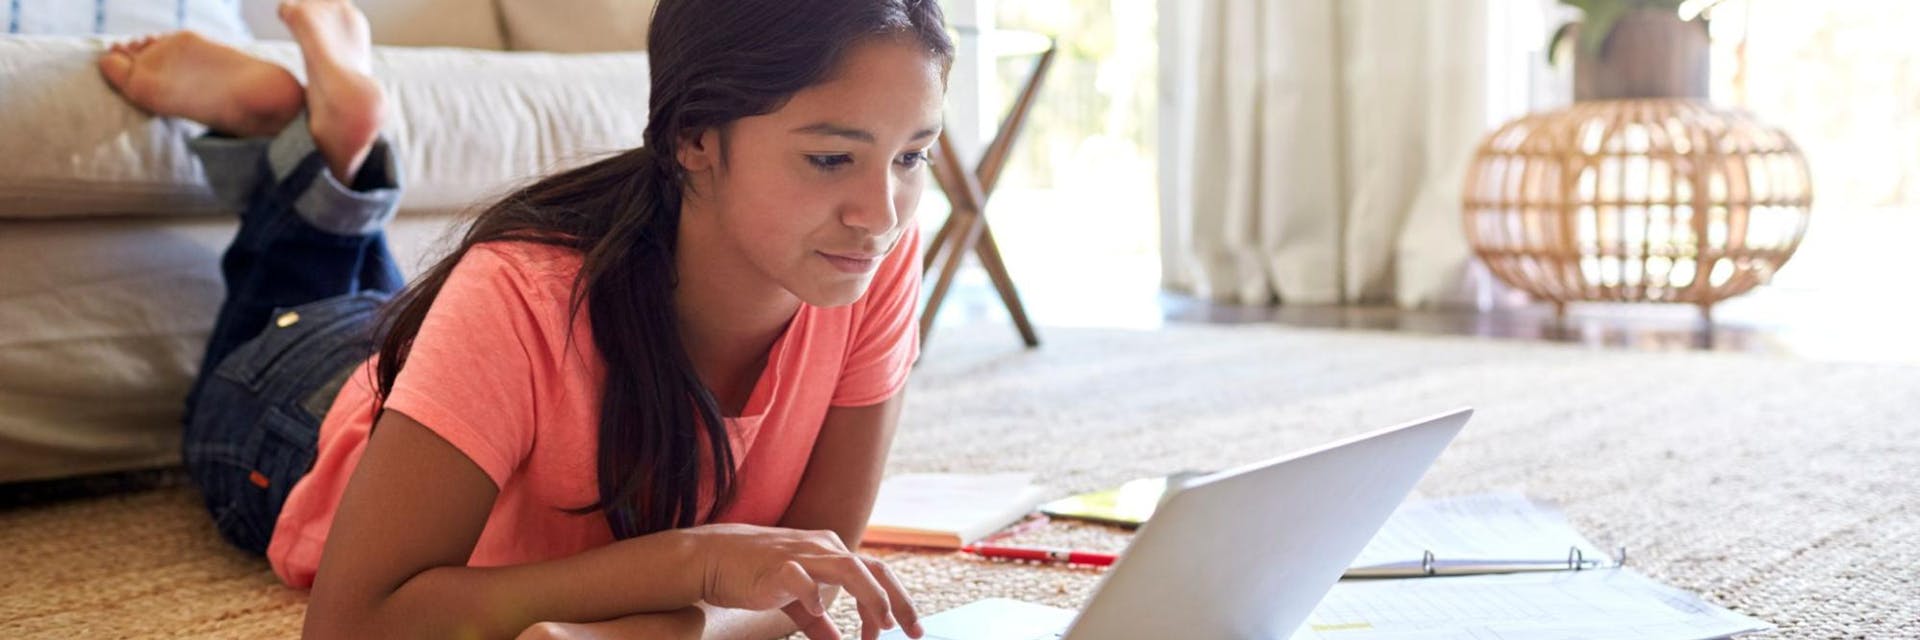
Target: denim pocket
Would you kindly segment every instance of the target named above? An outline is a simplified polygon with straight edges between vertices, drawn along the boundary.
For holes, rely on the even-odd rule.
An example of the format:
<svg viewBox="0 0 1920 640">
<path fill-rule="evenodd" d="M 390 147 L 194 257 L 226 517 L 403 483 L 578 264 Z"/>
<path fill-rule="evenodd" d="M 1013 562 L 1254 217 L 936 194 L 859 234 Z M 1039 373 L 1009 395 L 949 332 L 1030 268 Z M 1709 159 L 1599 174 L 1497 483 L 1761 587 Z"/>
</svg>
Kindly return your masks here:
<svg viewBox="0 0 1920 640">
<path fill-rule="evenodd" d="M 235 349 L 204 384 L 188 422 L 182 452 L 190 473 L 202 490 L 207 508 L 222 536 L 238 547 L 264 554 L 280 511 L 292 489 L 313 465 L 324 410 L 315 411 L 316 396 L 345 371 L 364 359 L 373 346 L 365 334 L 380 297 L 354 296 L 295 307 L 287 312 L 298 314 L 298 319 L 273 328 Z"/>
<path fill-rule="evenodd" d="M 255 553 L 264 553 L 280 511 L 294 485 L 305 475 L 315 459 L 317 425 L 303 415 L 290 415 L 276 407 L 262 407 L 248 419 L 230 413 L 206 412 L 201 415 L 225 422 L 218 427 L 232 438 L 221 442 L 188 443 L 188 468 L 202 491 L 207 509 L 221 535 L 234 545 Z"/>
</svg>

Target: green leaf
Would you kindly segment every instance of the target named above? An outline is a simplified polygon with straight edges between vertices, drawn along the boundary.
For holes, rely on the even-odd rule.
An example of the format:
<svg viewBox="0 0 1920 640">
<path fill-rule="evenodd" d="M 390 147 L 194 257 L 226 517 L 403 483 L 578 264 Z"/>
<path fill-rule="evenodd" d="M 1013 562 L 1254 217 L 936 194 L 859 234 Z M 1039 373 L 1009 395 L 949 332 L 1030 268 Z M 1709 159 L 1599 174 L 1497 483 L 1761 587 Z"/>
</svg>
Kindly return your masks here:
<svg viewBox="0 0 1920 640">
<path fill-rule="evenodd" d="M 1630 9 L 1624 2 L 1599 2 L 1587 10 L 1585 17 L 1581 22 L 1579 37 L 1583 50 L 1591 55 L 1597 56 L 1601 54 L 1606 40 L 1615 25 Z"/>
<path fill-rule="evenodd" d="M 1559 0 L 1562 4 L 1580 9 L 1584 17 L 1578 22 L 1562 25 L 1550 38 L 1547 52 L 1550 63 L 1557 63 L 1560 45 L 1575 23 L 1579 25 L 1578 33 L 1579 46 L 1584 53 L 1596 56 L 1601 54 L 1607 39 L 1618 22 L 1627 14 L 1638 9 L 1651 9 L 1677 13 L 1678 8 L 1686 0 Z"/>
<path fill-rule="evenodd" d="M 1569 33 L 1577 23 L 1570 22 L 1560 26 L 1551 36 L 1548 43 L 1546 52 L 1548 61 L 1550 65 L 1558 64 L 1558 56 L 1564 41 Z"/>
</svg>

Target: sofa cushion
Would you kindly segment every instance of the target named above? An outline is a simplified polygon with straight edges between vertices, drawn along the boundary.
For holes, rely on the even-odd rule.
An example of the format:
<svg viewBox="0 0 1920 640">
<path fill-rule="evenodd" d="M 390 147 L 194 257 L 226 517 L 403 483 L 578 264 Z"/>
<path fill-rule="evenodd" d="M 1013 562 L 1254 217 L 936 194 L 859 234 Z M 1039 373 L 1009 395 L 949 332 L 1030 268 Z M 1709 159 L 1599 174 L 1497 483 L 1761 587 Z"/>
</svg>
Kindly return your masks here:
<svg viewBox="0 0 1920 640">
<path fill-rule="evenodd" d="M 252 39 L 237 6 L 230 0 L 196 0 L 121 2 L 83 2 L 72 0 L 13 0 L 4 9 L 5 33 L 33 35 L 144 35 L 191 29 L 213 39 L 231 43 L 247 42 Z"/>
<path fill-rule="evenodd" d="M 499 13 L 492 0 L 358 0 L 354 3 L 367 16 L 373 41 L 376 45 L 454 47 L 497 50 L 506 48 Z M 291 40 L 291 36 L 277 16 L 278 0 L 240 0 L 245 21 L 257 39 Z"/>
<path fill-rule="evenodd" d="M 183 399 L 196 371 L 223 292 L 218 260 L 237 227 L 235 215 L 177 219 L 145 218 L 0 221 L 0 318 L 0 483 L 178 464 Z M 464 217 L 414 216 L 394 221 L 387 229 L 388 241 L 404 274 L 412 277 L 456 244 Z"/>
<path fill-rule="evenodd" d="M 509 48 L 524 51 L 581 52 L 643 51 L 647 48 L 647 33 L 656 2 L 652 0 L 498 0 Z"/>
<path fill-rule="evenodd" d="M 647 110 L 648 76 L 646 54 L 565 54 L 502 52 L 457 49 L 375 47 L 375 72 L 389 96 L 390 117 L 384 133 L 396 148 L 407 187 L 401 213 L 458 211 L 491 199 L 530 178 L 641 144 Z M 192 215 L 220 211 L 184 141 L 202 127 L 176 119 L 151 117 L 123 101 L 102 80 L 93 61 L 105 44 L 102 40 L 70 37 L 0 37 L 0 123 L 0 219 L 105 215 Z M 303 75 L 293 43 L 261 41 L 242 47 Z"/>
</svg>

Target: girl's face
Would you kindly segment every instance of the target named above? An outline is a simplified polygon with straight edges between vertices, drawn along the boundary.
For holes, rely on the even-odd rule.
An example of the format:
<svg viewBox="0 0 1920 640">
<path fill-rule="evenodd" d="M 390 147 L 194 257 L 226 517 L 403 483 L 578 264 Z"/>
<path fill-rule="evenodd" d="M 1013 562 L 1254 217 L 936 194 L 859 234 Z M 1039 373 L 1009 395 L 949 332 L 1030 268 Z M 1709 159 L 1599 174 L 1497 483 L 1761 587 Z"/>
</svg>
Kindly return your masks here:
<svg viewBox="0 0 1920 640">
<path fill-rule="evenodd" d="M 681 148 L 679 157 L 693 181 L 681 225 L 703 226 L 700 236 L 743 258 L 748 271 L 818 307 L 851 304 L 865 292 L 879 264 L 912 224 L 919 199 L 931 178 L 925 163 L 940 129 L 944 86 L 940 62 L 909 38 L 872 40 L 849 49 L 830 81 L 801 90 L 776 112 L 737 120 L 724 133 L 711 129 Z"/>
</svg>

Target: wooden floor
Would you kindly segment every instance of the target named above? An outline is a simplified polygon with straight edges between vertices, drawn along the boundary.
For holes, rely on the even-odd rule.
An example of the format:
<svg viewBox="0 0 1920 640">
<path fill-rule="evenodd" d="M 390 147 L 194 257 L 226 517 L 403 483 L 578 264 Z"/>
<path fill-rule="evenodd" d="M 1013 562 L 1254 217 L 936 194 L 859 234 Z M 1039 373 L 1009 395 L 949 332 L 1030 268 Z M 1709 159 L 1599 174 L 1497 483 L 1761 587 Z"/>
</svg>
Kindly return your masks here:
<svg viewBox="0 0 1920 640">
<path fill-rule="evenodd" d="M 1033 319 L 1044 326 L 1091 326 L 1148 329 L 1172 323 L 1236 324 L 1263 323 L 1300 327 L 1384 331 L 1580 344 L 1596 348 L 1652 351 L 1699 350 L 1757 353 L 1827 361 L 1920 363 L 1920 338 L 1914 335 L 1912 320 L 1920 311 L 1911 303 L 1881 301 L 1834 292 L 1763 290 L 1721 304 L 1711 325 L 1702 320 L 1696 308 L 1676 305 L 1572 304 L 1566 319 L 1556 318 L 1551 304 L 1511 302 L 1482 309 L 1401 309 L 1391 306 L 1335 306 L 1313 305 L 1243 306 L 1211 303 L 1188 295 L 1160 291 L 1154 282 L 1129 274 L 1134 284 L 1120 285 L 1039 270 L 1014 274 Z M 963 271 L 950 304 L 939 312 L 934 340 L 941 328 L 973 323 L 1007 325 L 1010 344 L 1018 344 L 1009 319 L 983 275 L 971 278 Z"/>
<path fill-rule="evenodd" d="M 1677 313 L 1623 314 L 1611 309 L 1586 309 L 1570 312 L 1565 320 L 1556 317 L 1549 305 L 1513 307 L 1490 310 L 1454 309 L 1410 310 L 1387 306 L 1288 306 L 1254 307 L 1214 304 L 1183 295 L 1169 294 L 1162 299 L 1167 321 L 1222 324 L 1269 323 L 1301 327 L 1409 332 L 1413 333 L 1572 343 L 1601 347 L 1648 350 L 1709 350 L 1793 354 L 1791 345 L 1767 328 L 1723 321 L 1712 324 L 1702 322 L 1691 308 L 1673 307 L 1666 310 Z"/>
</svg>

